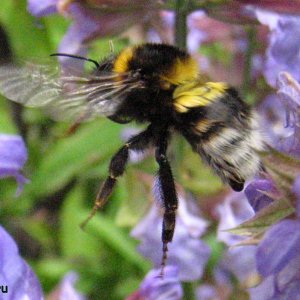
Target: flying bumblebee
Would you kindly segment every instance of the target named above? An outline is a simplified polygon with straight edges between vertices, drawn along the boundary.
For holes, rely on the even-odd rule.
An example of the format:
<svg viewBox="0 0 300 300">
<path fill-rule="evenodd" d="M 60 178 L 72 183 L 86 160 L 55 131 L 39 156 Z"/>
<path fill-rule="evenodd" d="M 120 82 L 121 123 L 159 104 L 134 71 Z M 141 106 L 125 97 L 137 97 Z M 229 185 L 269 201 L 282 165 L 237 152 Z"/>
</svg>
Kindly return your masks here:
<svg viewBox="0 0 300 300">
<path fill-rule="evenodd" d="M 155 158 L 158 164 L 158 177 L 160 197 L 163 203 L 163 220 L 162 235 L 163 251 L 162 268 L 166 261 L 167 245 L 173 239 L 178 202 L 173 177 L 167 155 L 167 148 L 173 132 L 177 132 L 184 136 L 190 145 L 224 182 L 230 185 L 233 190 L 242 191 L 246 179 L 256 174 L 261 168 L 261 163 L 257 152 L 263 150 L 263 144 L 255 114 L 247 104 L 243 102 L 234 88 L 223 82 L 205 82 L 199 73 L 197 62 L 186 52 L 170 45 L 162 44 L 144 44 L 126 48 L 118 54 L 107 58 L 99 63 L 92 60 L 96 67 L 93 72 L 81 76 L 62 69 L 28 63 L 24 67 L 0 66 L 0 92 L 11 100 L 30 107 L 43 107 L 57 119 L 73 119 L 78 123 L 84 120 L 103 115 L 117 123 L 127 123 L 133 121 L 147 124 L 147 128 L 127 141 L 112 158 L 109 167 L 109 174 L 98 194 L 91 214 L 83 224 L 85 224 L 106 201 L 111 194 L 119 177 L 123 175 L 128 160 L 129 150 L 142 151 L 151 146 L 155 148 Z M 64 54 L 56 54 L 83 59 L 85 58 Z"/>
</svg>

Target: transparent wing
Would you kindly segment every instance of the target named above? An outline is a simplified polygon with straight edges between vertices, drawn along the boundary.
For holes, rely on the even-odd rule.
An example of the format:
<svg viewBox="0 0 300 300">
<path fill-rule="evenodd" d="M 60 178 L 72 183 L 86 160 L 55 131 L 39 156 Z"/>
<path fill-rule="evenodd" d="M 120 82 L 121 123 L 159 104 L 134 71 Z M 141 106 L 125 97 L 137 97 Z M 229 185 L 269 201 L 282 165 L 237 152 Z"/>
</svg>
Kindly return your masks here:
<svg viewBox="0 0 300 300">
<path fill-rule="evenodd" d="M 96 75 L 90 74 L 80 75 L 82 76 L 73 75 L 71 71 L 63 72 L 58 66 L 50 64 L 40 65 L 28 62 L 23 66 L 6 65 L 0 66 L 0 93 L 9 99 L 29 107 L 43 107 L 54 119 L 63 120 L 75 120 L 79 118 L 82 120 L 90 119 L 100 115 L 107 116 L 114 114 L 131 89 L 141 86 L 139 79 L 131 73 L 118 74 L 106 71 Z"/>
</svg>

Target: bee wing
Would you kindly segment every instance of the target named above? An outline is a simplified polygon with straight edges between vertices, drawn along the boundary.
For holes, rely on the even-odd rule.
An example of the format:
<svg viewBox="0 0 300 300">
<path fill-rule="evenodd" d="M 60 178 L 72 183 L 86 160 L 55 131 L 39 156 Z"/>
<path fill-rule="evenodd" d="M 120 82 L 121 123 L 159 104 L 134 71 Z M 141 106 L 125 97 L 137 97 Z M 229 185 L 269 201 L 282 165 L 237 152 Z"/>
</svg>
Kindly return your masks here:
<svg viewBox="0 0 300 300">
<path fill-rule="evenodd" d="M 130 74 L 117 74 L 110 72 L 102 72 L 98 75 L 88 74 L 78 76 L 71 72 L 63 72 L 58 66 L 48 65 L 40 65 L 33 63 L 28 63 L 20 67 L 12 65 L 6 65 L 0 66 L 0 92 L 9 99 L 29 107 L 42 107 L 55 119 L 61 120 L 76 119 L 85 120 L 93 118 L 100 115 L 107 116 L 114 114 L 119 106 L 123 101 L 130 90 L 140 85 L 138 79 Z"/>
</svg>

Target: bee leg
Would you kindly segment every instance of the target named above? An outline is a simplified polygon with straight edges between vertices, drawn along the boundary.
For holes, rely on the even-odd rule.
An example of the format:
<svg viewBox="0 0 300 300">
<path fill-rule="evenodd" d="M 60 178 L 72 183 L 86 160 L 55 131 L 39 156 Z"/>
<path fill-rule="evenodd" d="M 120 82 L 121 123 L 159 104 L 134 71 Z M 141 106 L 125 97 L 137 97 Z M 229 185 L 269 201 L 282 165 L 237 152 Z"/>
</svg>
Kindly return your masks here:
<svg viewBox="0 0 300 300">
<path fill-rule="evenodd" d="M 164 206 L 164 210 L 162 232 L 163 254 L 162 256 L 160 277 L 164 277 L 164 268 L 166 264 L 167 259 L 168 243 L 172 241 L 174 233 L 176 220 L 176 211 L 178 206 L 178 202 L 176 190 L 171 168 L 166 155 L 167 147 L 167 136 L 163 136 L 160 141 L 156 149 L 156 160 L 159 165 L 159 170 L 158 175 L 160 184 L 161 196 Z"/>
<path fill-rule="evenodd" d="M 146 130 L 140 133 L 133 137 L 122 147 L 119 150 L 113 157 L 110 162 L 109 169 L 109 175 L 100 189 L 96 198 L 94 206 L 89 216 L 81 223 L 80 227 L 84 228 L 87 223 L 95 214 L 97 210 L 103 206 L 106 202 L 108 198 L 112 193 L 116 183 L 118 177 L 122 176 L 125 170 L 126 165 L 128 161 L 129 153 L 129 149 L 136 150 L 142 150 L 148 146 L 151 141 L 152 135 L 152 128 L 149 126 Z"/>
</svg>

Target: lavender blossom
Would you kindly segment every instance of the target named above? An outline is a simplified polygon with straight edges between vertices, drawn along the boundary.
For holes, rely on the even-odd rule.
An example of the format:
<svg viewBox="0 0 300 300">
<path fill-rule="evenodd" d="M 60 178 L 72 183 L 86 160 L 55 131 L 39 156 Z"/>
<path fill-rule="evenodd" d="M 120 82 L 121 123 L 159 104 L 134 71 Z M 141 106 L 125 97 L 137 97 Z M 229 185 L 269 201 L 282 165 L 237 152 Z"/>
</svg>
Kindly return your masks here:
<svg viewBox="0 0 300 300">
<path fill-rule="evenodd" d="M 17 182 L 18 186 L 16 194 L 19 195 L 23 189 L 23 185 L 28 181 L 21 173 L 21 169 L 22 169 L 28 157 L 26 148 L 24 143 L 21 137 L 14 135 L 0 134 L 0 178 L 9 177 L 15 177 Z"/>
<path fill-rule="evenodd" d="M 272 203 L 273 201 L 272 197 L 271 196 L 272 193 L 276 193 L 276 189 L 274 185 L 271 180 L 263 179 L 256 179 L 258 180 L 253 180 L 246 188 L 244 192 L 250 204 L 254 210 L 256 212 Z"/>
<path fill-rule="evenodd" d="M 190 213 L 187 202 L 183 197 L 179 197 L 179 206 L 176 223 L 176 228 L 173 240 L 169 245 L 168 258 L 167 264 L 179 266 L 179 279 L 185 281 L 193 281 L 201 278 L 205 266 L 210 254 L 210 250 L 208 246 L 198 238 L 203 234 L 207 225 L 205 221 L 199 217 Z M 155 267 L 159 267 L 161 262 L 162 252 L 161 232 L 162 222 L 162 217 L 157 206 L 153 205 L 149 212 L 133 230 L 130 234 L 141 241 L 138 249 L 142 254 L 153 262 Z"/>
<path fill-rule="evenodd" d="M 242 285 L 247 286 L 249 282 L 253 282 L 253 278 L 257 277 L 257 270 L 256 266 L 255 255 L 257 250 L 256 246 L 246 245 L 248 246 L 237 246 L 226 250 L 220 263 L 223 269 L 232 274 L 237 278 Z"/>
<path fill-rule="evenodd" d="M 278 273 L 281 270 L 287 265 L 289 261 L 294 259 L 299 254 L 300 250 L 300 180 L 300 176 L 298 176 L 294 183 L 293 190 L 297 198 L 297 219 L 293 220 L 289 219 L 284 220 L 274 225 L 267 231 L 263 240 L 260 244 L 258 248 L 257 255 L 257 263 L 258 269 L 263 276 L 267 276 Z M 282 243 L 284 243 L 286 247 L 281 247 Z"/>
<path fill-rule="evenodd" d="M 285 72 L 281 72 L 278 76 L 277 84 L 279 89 L 278 90 L 278 94 L 285 108 L 286 114 L 286 125 L 293 131 L 291 135 L 286 138 L 285 142 L 286 147 L 291 154 L 300 155 L 300 119 L 299 115 L 300 99 L 300 85 L 289 73 Z"/>
<path fill-rule="evenodd" d="M 222 265 L 219 264 L 213 268 L 213 282 L 211 279 L 209 283 L 202 283 L 195 291 L 196 299 L 200 300 L 204 300 L 215 299 L 213 300 L 229 299 L 230 295 L 232 292 L 232 287 L 233 289 L 231 282 L 232 276 L 229 271 L 225 269 Z"/>
<path fill-rule="evenodd" d="M 225 198 L 222 204 L 220 204 L 216 209 L 219 216 L 219 223 L 218 227 L 217 236 L 218 240 L 223 242 L 229 246 L 232 246 L 236 244 L 241 241 L 242 237 L 226 232 L 226 230 L 234 228 L 254 215 L 254 212 L 247 200 L 241 193 L 233 192 Z"/>
<path fill-rule="evenodd" d="M 288 264 L 288 262 L 298 256 L 300 252 L 300 220 L 283 220 L 270 228 L 267 232 L 263 240 L 259 246 L 256 254 L 258 271 L 265 277 L 266 277 L 272 274 L 278 273 L 282 268 Z M 284 242 L 284 247 L 281 246 Z"/>
<path fill-rule="evenodd" d="M 202 300 L 218 299 L 218 293 L 217 289 L 213 286 L 208 284 L 202 284 L 196 291 L 196 295 L 197 299 Z"/>
<path fill-rule="evenodd" d="M 300 255 L 289 261 L 287 265 L 277 273 L 269 276 L 265 278 L 261 284 L 254 288 L 248 289 L 252 300 L 260 299 L 261 300 L 279 300 L 300 299 L 300 292 L 299 288 L 300 282 Z"/>
<path fill-rule="evenodd" d="M 28 3 L 28 10 L 34 15 L 38 17 L 41 17 L 50 14 L 57 12 L 56 5 L 58 1 L 59 0 L 46 0 L 42 1 L 34 0 L 29 0 Z"/>
<path fill-rule="evenodd" d="M 247 24 L 255 23 L 255 11 L 258 10 L 265 12 L 277 12 L 283 14 L 300 14 L 300 5 L 298 1 L 288 1 L 284 0 L 270 1 L 246 0 L 232 0 L 230 1 L 222 1 L 217 5 L 208 6 L 206 10 L 209 15 L 226 22 L 242 24 Z"/>
<path fill-rule="evenodd" d="M 267 143 L 276 149 L 283 152 L 289 152 L 291 146 L 285 143 L 285 142 L 289 137 L 293 135 L 295 129 L 286 126 L 286 117 L 285 106 L 282 102 L 277 95 L 269 95 L 261 104 L 258 109 L 260 116 L 260 124 L 263 129 L 264 136 Z"/>
<path fill-rule="evenodd" d="M 78 279 L 78 274 L 72 271 L 71 271 L 64 276 L 60 283 L 58 287 L 54 289 L 48 297 L 49 299 L 54 300 L 82 300 L 86 299 L 83 295 L 76 290 L 75 285 Z"/>
<path fill-rule="evenodd" d="M 173 266 L 167 266 L 164 273 L 164 277 L 162 279 L 159 275 L 161 270 L 157 269 L 151 270 L 146 276 L 141 285 L 138 291 L 126 298 L 126 300 L 141 300 L 145 299 L 150 300 L 178 300 L 182 299 L 183 295 L 183 291 L 178 277 L 178 269 Z"/>
<path fill-rule="evenodd" d="M 266 62 L 264 74 L 267 81 L 271 86 L 275 87 L 278 74 L 283 71 L 290 72 L 295 79 L 300 81 L 300 72 L 298 66 L 300 62 L 300 17 L 282 15 L 260 10 L 256 10 L 256 16 L 261 23 L 268 26 L 271 30 L 270 37 L 270 44 L 266 52 Z"/>
<path fill-rule="evenodd" d="M 84 55 L 87 51 L 87 43 L 97 38 L 102 36 L 118 34 L 126 30 L 130 27 L 137 24 L 142 24 L 158 19 L 157 1 L 139 1 L 139 3 L 134 3 L 131 1 L 110 1 L 106 4 L 102 1 L 77 1 L 55 0 L 40 1 L 38 0 L 28 0 L 28 9 L 30 13 L 37 17 L 45 16 L 54 13 L 61 13 L 72 18 L 73 22 L 60 44 L 58 51 L 71 54 Z M 46 3 L 41 4 L 42 1 Z M 124 11 L 121 10 L 123 6 Z"/>
<path fill-rule="evenodd" d="M 257 269 L 264 278 L 263 282 L 256 288 L 250 289 L 250 293 L 253 299 L 259 299 L 257 297 L 262 300 L 275 299 L 298 299 L 300 296 L 299 283 L 300 285 L 300 255 L 299 257 L 300 248 L 300 175 L 294 182 L 293 190 L 297 198 L 297 219 L 286 219 L 272 226 L 266 233 L 262 242 L 259 244 L 256 255 L 256 259 Z"/>
<path fill-rule="evenodd" d="M 240 242 L 245 238 L 225 231 L 234 228 L 254 215 L 254 212 L 247 200 L 241 193 L 232 192 L 229 196 L 227 196 L 222 204 L 217 207 L 217 211 L 220 219 L 217 234 L 218 240 L 222 241 L 229 246 L 235 246 L 237 247 L 228 248 L 224 254 L 223 258 L 220 262 L 220 267 L 225 271 L 235 275 L 241 283 L 244 284 L 252 279 L 257 273 L 255 265 L 255 255 L 256 247 L 252 246 L 236 246 Z"/>
<path fill-rule="evenodd" d="M 187 43 L 188 51 L 193 54 L 198 54 L 201 43 L 208 39 L 209 34 L 199 27 L 199 23 L 206 18 L 205 12 L 199 10 L 192 13 L 188 16 L 187 23 L 188 30 L 187 37 Z M 162 19 L 163 32 L 158 32 L 151 30 L 148 36 L 151 42 L 159 42 L 166 41 L 169 43 L 174 43 L 174 36 L 175 16 L 175 12 L 171 11 L 163 11 L 160 13 L 161 21 Z"/>
<path fill-rule="evenodd" d="M 284 14 L 299 14 L 300 12 L 300 3 L 297 1 L 290 1 L 282 0 L 270 1 L 250 0 L 243 0 L 241 1 L 239 0 L 234 2 L 238 2 L 241 4 L 256 7 L 262 9 L 278 12 Z"/>
<path fill-rule="evenodd" d="M 36 300 L 43 299 L 42 291 L 41 287 L 37 278 L 27 263 L 23 260 L 19 254 L 18 249 L 16 244 L 9 234 L 0 225 L 0 281 L 2 286 L 7 286 L 8 291 L 5 299 L 29 299 Z"/>
</svg>

